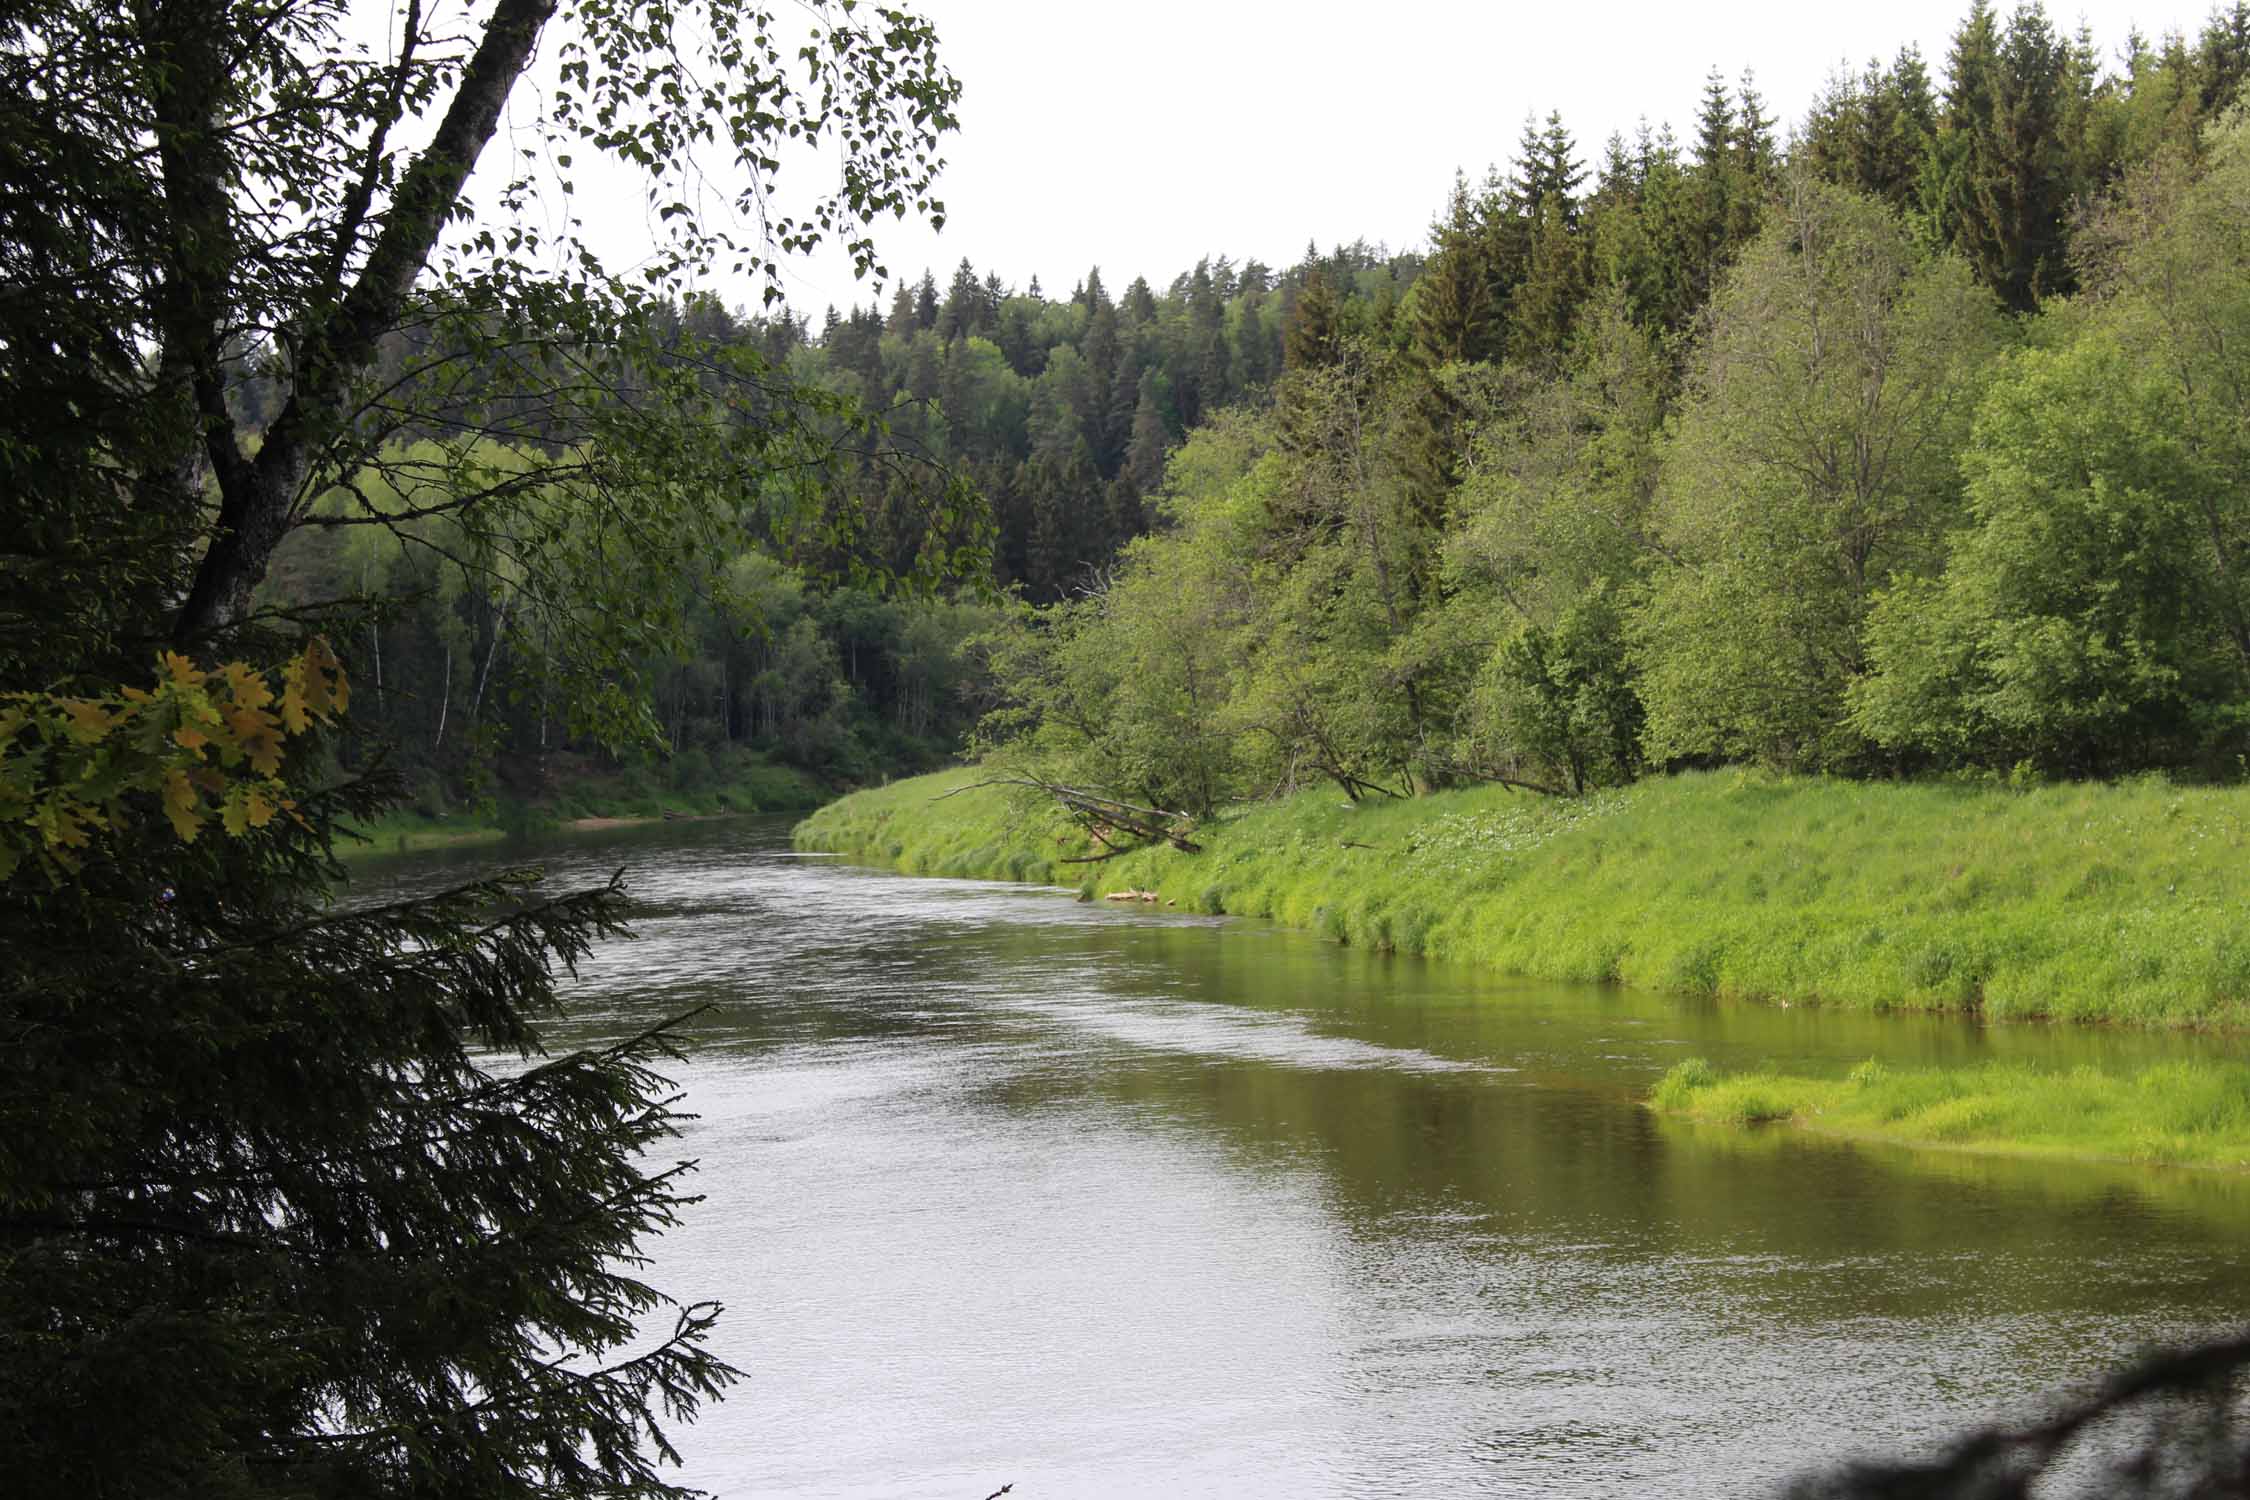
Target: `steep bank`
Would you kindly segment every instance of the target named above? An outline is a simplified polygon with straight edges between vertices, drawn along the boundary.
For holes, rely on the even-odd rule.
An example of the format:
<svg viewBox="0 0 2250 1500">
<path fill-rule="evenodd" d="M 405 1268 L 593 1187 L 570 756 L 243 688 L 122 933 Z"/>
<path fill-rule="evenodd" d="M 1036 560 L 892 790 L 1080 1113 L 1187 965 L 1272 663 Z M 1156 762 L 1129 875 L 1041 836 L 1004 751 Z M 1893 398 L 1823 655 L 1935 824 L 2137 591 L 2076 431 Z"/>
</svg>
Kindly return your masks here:
<svg viewBox="0 0 2250 1500">
<path fill-rule="evenodd" d="M 1657 780 L 1573 803 L 1482 787 L 1407 801 L 1352 804 L 1326 788 L 1232 812 L 1197 834 L 1203 853 L 1160 849 L 1079 865 L 1087 845 L 1050 807 L 957 770 L 855 794 L 823 808 L 797 829 L 796 842 L 922 873 L 1074 884 L 1090 895 L 1148 889 L 1181 909 L 1268 917 L 1336 939 L 1553 979 L 1613 981 L 1671 991 L 1859 1007 L 1971 1010 L 1998 1017 L 2232 1027 L 2250 1022 L 2250 789 L 2178 788 L 2156 779 L 2014 791 L 1955 785 L 1872 784 L 1715 772 Z"/>
</svg>

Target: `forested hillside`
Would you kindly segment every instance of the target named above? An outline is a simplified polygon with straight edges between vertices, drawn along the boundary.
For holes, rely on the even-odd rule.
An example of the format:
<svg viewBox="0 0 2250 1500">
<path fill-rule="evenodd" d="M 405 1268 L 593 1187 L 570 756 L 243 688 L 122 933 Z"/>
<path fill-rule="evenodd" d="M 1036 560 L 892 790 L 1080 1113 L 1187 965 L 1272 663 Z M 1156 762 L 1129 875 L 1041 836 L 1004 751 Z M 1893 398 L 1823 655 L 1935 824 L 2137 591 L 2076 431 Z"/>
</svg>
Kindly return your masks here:
<svg viewBox="0 0 2250 1500">
<path fill-rule="evenodd" d="M 963 261 L 860 308 L 744 314 L 702 302 L 668 311 L 680 367 L 770 371 L 834 402 L 794 413 L 798 487 L 759 532 L 719 536 L 688 562 L 696 603 L 620 692 L 658 752 L 688 767 L 746 748 L 845 780 L 931 762 L 970 731 L 1049 772 L 1191 811 L 1324 778 L 1354 798 L 1493 777 L 1569 792 L 1666 767 L 1740 760 L 1845 772 L 2240 773 L 2250 669 L 2250 491 L 2250 136 L 2233 104 L 2250 69 L 2250 7 L 2235 3 L 2193 38 L 2071 36 L 2035 3 L 2003 16 L 1979 2 L 1935 63 L 1910 50 L 1833 79 L 1802 122 L 1779 122 L 1750 79 L 1711 74 L 1686 137 L 1652 124 L 1592 147 L 1556 115 L 1528 119 L 1504 163 L 1460 176 L 1423 249 L 1313 248 L 1284 270 L 1214 255 L 1159 287 L 1090 270 L 1066 296 Z M 285 556 L 272 588 L 295 601 L 374 591 L 392 600 L 351 646 L 378 733 L 443 784 L 482 777 L 536 794 L 547 757 L 583 743 L 544 685 L 554 653 L 507 566 L 416 515 L 414 443 L 482 433 L 499 484 L 526 449 L 565 453 L 586 431 L 521 430 L 477 399 L 477 363 L 505 356 L 458 333 L 388 354 L 402 381 L 448 380 L 456 432 L 400 432 L 396 463 L 367 478 L 391 524 L 317 531 Z M 252 375 L 235 400 L 255 428 L 262 394 Z M 923 578 L 927 588 L 877 591 L 867 577 Z M 753 393 L 733 420 L 772 424 Z"/>
<path fill-rule="evenodd" d="M 1755 93 L 1713 79 L 1686 148 L 1661 132 L 1608 145 L 1591 171 L 1558 121 L 1526 134 L 1513 174 L 1458 188 L 1435 230 L 1433 256 L 1393 313 L 1326 322 L 1315 297 L 1300 299 L 1271 401 L 1205 422 L 1172 460 L 1158 527 L 1083 595 L 1028 619 L 994 656 L 1010 704 L 985 724 L 987 738 L 1040 773 L 1188 812 L 1325 780 L 1353 799 L 1497 777 L 1565 793 L 1673 767 L 1748 760 L 1803 771 L 2106 775 L 2152 767 L 2239 776 L 2250 693 L 2250 599 L 2242 572 L 2250 515 L 2250 136 L 2236 99 L 2250 54 L 2250 11 L 2221 14 L 2196 42 L 2132 43 L 2115 71 L 2031 4 L 2002 19 L 1978 5 L 1936 76 L 1911 52 L 1833 84 L 1784 152 Z"/>
</svg>

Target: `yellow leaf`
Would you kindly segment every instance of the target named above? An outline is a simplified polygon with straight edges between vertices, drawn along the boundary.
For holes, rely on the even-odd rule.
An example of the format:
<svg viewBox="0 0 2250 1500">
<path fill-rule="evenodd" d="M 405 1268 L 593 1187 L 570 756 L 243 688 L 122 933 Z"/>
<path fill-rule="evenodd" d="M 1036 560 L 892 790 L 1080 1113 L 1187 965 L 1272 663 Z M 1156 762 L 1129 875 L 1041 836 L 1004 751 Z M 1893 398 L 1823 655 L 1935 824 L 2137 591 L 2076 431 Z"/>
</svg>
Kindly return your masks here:
<svg viewBox="0 0 2250 1500">
<path fill-rule="evenodd" d="M 93 699 L 68 699 L 59 701 L 66 719 L 66 731 L 72 739 L 81 744 L 89 745 L 99 743 L 116 726 L 118 719 Z"/>
<path fill-rule="evenodd" d="M 255 710 L 229 713 L 229 726 L 233 733 L 234 745 L 259 775 L 272 776 L 278 773 L 282 762 L 283 744 L 278 725 L 271 715 Z"/>
<path fill-rule="evenodd" d="M 206 680 L 205 674 L 201 672 L 189 658 L 178 653 L 166 651 L 160 654 L 159 661 L 160 670 L 176 685 L 183 688 L 201 688 Z"/>
<path fill-rule="evenodd" d="M 50 848 L 82 848 L 88 844 L 91 830 L 108 826 L 108 820 L 95 808 L 69 797 L 57 797 L 41 808 L 37 821 Z"/>
<path fill-rule="evenodd" d="M 248 830 L 249 826 L 244 789 L 238 787 L 225 798 L 221 811 L 222 825 L 229 836 L 242 837 Z"/>
<path fill-rule="evenodd" d="M 263 790 L 254 787 L 246 789 L 243 799 L 245 816 L 251 827 L 262 828 L 270 822 L 277 809 L 275 803 L 267 798 Z"/>
<path fill-rule="evenodd" d="M 303 733 L 314 719 L 326 721 L 347 708 L 349 694 L 345 674 L 324 637 L 316 637 L 285 667 L 282 700 L 282 717 L 289 734 Z"/>
<path fill-rule="evenodd" d="M 240 661 L 222 664 L 219 674 L 224 680 L 230 696 L 238 707 L 256 709 L 271 703 L 274 696 L 270 687 L 256 671 Z"/>
<path fill-rule="evenodd" d="M 173 738 L 181 747 L 190 751 L 199 751 L 212 742 L 209 737 L 199 730 L 184 724 L 174 731 Z"/>
<path fill-rule="evenodd" d="M 286 731 L 291 734 L 305 733 L 310 724 L 305 686 L 306 667 L 302 658 L 289 662 L 284 671 L 284 685 L 280 703 L 281 718 Z"/>
<path fill-rule="evenodd" d="M 163 779 L 162 800 L 165 813 L 182 841 L 192 843 L 197 837 L 204 821 L 196 788 L 185 771 L 174 768 L 166 771 Z"/>
</svg>

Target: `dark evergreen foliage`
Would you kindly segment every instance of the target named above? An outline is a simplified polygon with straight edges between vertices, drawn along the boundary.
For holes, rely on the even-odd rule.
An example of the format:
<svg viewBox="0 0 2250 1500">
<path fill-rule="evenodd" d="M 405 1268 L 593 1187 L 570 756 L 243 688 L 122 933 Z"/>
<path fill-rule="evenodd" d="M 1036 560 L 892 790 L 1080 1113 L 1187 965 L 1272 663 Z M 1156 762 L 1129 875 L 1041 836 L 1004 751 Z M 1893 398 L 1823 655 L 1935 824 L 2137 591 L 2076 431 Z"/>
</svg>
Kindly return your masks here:
<svg viewBox="0 0 2250 1500">
<path fill-rule="evenodd" d="M 155 819 L 115 842 L 67 893 L 18 880 L 0 891 L 9 960 L 0 1016 L 0 1440 L 16 1495 L 597 1495 L 668 1492 L 656 1463 L 672 1451 L 660 1420 L 692 1417 L 734 1374 L 701 1345 L 718 1307 L 674 1304 L 639 1278 L 647 1237 L 676 1221 L 686 1165 L 645 1159 L 678 1132 L 673 1091 L 655 1069 L 678 1054 L 673 1024 L 594 1052 L 544 1055 L 539 1038 L 557 1010 L 555 980 L 597 940 L 624 932 L 619 887 L 543 898 L 523 873 L 377 909 L 331 906 L 325 836 L 282 819 L 246 840 L 210 836 L 184 851 Z M 304 804 L 315 831 L 383 805 L 384 788 L 363 782 Z"/>
</svg>

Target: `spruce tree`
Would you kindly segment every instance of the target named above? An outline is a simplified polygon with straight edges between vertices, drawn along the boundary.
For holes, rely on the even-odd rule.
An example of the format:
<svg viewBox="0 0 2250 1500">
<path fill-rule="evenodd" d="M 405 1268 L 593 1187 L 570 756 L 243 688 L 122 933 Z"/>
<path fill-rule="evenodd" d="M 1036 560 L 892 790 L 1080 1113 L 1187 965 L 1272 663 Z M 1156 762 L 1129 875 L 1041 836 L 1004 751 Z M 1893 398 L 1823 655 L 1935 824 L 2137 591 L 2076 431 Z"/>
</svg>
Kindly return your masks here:
<svg viewBox="0 0 2250 1500">
<path fill-rule="evenodd" d="M 1139 377 L 1124 472 L 1140 495 L 1153 494 L 1162 483 L 1165 459 L 1172 438 L 1164 417 L 1156 373 L 1150 369 Z"/>
<path fill-rule="evenodd" d="M 1192 371 L 1193 413 L 1188 416 L 1189 424 L 1229 403 L 1235 395 L 1231 380 L 1229 351 L 1225 336 L 1225 301 L 1218 280 L 1206 265 L 1199 262 L 1190 283 L 1189 310 L 1192 332 L 1193 367 Z"/>
<path fill-rule="evenodd" d="M 1245 292 L 1238 305 L 1233 342 L 1233 369 L 1236 388 L 1245 393 L 1263 390 L 1271 379 L 1277 363 L 1272 338 L 1264 314 L 1265 297 L 1262 276 L 1256 287 Z"/>
<path fill-rule="evenodd" d="M 1982 68 L 1983 80 L 1964 89 L 1966 148 L 1953 196 L 1955 243 L 1978 276 L 2012 309 L 2029 312 L 2045 295 L 2070 290 L 2064 216 L 2072 193 L 2070 143 L 2067 137 L 2070 55 L 2039 5 L 2026 2 L 2012 14 L 1989 62 L 1980 65 L 1966 52 L 1963 65 Z"/>
<path fill-rule="evenodd" d="M 903 338 L 914 332 L 917 324 L 913 289 L 902 281 L 894 289 L 889 313 L 885 323 L 885 332 Z"/>
<path fill-rule="evenodd" d="M 1961 248 L 1966 222 L 1976 210 L 1979 177 L 1986 171 L 1999 51 L 1999 26 L 1988 0 L 1973 0 L 1971 10 L 1955 33 L 1947 56 L 1947 79 L 1940 128 L 1925 161 L 1918 190 L 1922 218 L 1938 242 Z"/>
<path fill-rule="evenodd" d="M 2224 10 L 2215 10 L 2200 38 L 2195 59 L 2200 110 L 2205 118 L 2215 118 L 2242 97 L 2245 82 L 2250 80 L 2250 0 L 2233 0 Z"/>
<path fill-rule="evenodd" d="M 983 289 L 968 258 L 964 257 L 958 265 L 934 324 L 941 341 L 949 343 L 982 330 L 985 320 Z"/>
<path fill-rule="evenodd" d="M 1702 98 L 1698 111 L 1693 163 L 1703 174 L 1714 175 L 1734 158 L 1738 138 L 1734 103 L 1722 73 L 1715 65 L 1706 74 Z"/>
<path fill-rule="evenodd" d="M 1567 228 L 1576 228 L 1578 212 L 1578 191 L 1588 174 L 1584 165 L 1575 158 L 1576 146 L 1558 111 L 1551 111 L 1538 138 L 1537 193 L 1524 207 L 1533 212 L 1551 203 L 1556 206 L 1559 218 Z"/>
<path fill-rule="evenodd" d="M 1332 365 L 1341 357 L 1343 336 L 1341 303 L 1324 268 L 1316 267 L 1307 273 L 1287 314 L 1284 344 L 1284 367 L 1290 369 Z"/>
<path fill-rule="evenodd" d="M 1128 286 L 1119 307 L 1121 323 L 1137 328 L 1154 323 L 1157 317 L 1157 306 L 1155 296 L 1145 277 L 1136 276 Z"/>
<path fill-rule="evenodd" d="M 1589 289 L 1583 241 L 1569 225 L 1559 196 L 1543 204 L 1535 216 L 1531 262 L 1525 280 L 1515 289 L 1508 307 L 1508 344 L 1512 360 L 1545 362 L 1551 369 L 1565 352 L 1578 308 Z"/>
</svg>

